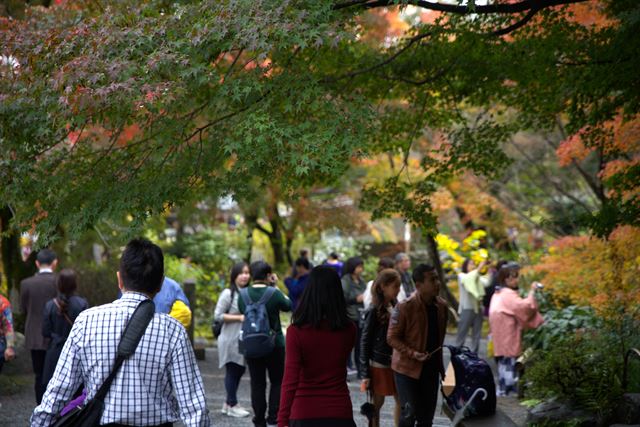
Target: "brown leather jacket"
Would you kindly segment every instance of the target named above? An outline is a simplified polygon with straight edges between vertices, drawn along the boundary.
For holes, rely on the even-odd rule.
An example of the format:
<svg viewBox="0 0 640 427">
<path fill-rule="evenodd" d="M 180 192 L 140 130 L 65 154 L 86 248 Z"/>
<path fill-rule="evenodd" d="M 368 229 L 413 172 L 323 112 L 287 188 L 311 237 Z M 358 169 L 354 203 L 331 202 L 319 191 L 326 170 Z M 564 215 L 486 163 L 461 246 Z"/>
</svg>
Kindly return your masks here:
<svg viewBox="0 0 640 427">
<path fill-rule="evenodd" d="M 427 343 L 428 321 L 426 306 L 419 293 L 415 292 L 411 297 L 396 306 L 391 316 L 387 336 L 387 342 L 393 349 L 392 362 L 391 366 L 394 371 L 415 379 L 420 377 L 423 363 L 413 358 L 413 351 L 424 352 Z M 439 335 L 438 345 L 442 345 L 445 336 L 448 312 L 446 303 L 441 297 L 436 297 L 435 303 L 438 311 Z M 440 372 L 443 378 L 445 373 L 442 358 L 443 351 L 438 352 Z"/>
</svg>

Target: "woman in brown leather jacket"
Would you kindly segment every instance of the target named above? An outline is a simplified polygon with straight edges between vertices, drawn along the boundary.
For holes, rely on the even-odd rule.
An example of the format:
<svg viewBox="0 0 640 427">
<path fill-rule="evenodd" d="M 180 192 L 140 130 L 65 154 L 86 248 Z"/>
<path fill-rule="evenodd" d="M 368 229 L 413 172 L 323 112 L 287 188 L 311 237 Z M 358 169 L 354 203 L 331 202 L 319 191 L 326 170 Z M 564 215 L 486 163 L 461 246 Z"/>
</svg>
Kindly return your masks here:
<svg viewBox="0 0 640 427">
<path fill-rule="evenodd" d="M 399 273 L 393 269 L 384 269 L 378 275 L 372 286 L 372 305 L 365 313 L 360 340 L 360 354 L 359 373 L 362 380 L 362 390 L 369 389 L 373 396 L 373 403 L 375 410 L 372 427 L 378 427 L 380 410 L 385 400 L 385 396 L 393 396 L 396 402 L 395 415 L 395 425 L 398 425 L 400 412 L 395 383 L 391 366 L 392 349 L 388 344 L 386 339 L 390 316 L 400 289 L 401 281 Z"/>
</svg>

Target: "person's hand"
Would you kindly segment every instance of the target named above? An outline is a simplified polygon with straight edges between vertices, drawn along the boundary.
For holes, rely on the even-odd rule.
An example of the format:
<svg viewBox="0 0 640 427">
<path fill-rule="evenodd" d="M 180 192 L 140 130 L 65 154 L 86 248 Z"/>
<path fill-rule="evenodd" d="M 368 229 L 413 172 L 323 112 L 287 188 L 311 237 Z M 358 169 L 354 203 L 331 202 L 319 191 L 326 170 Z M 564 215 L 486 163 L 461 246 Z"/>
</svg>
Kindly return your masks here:
<svg viewBox="0 0 640 427">
<path fill-rule="evenodd" d="M 244 314 L 240 314 L 239 321 L 240 323 L 244 322 L 245 317 Z"/>
<path fill-rule="evenodd" d="M 363 392 L 364 392 L 369 389 L 370 383 L 370 379 L 363 379 L 361 380 L 360 391 Z"/>
<path fill-rule="evenodd" d="M 356 302 L 361 303 L 365 302 L 364 301 L 364 294 L 361 294 L 356 297 Z"/>
<path fill-rule="evenodd" d="M 14 359 L 15 357 L 15 351 L 13 347 L 9 347 L 5 349 L 4 356 L 5 360 L 9 361 Z"/>
<path fill-rule="evenodd" d="M 279 279 L 276 273 L 272 273 L 270 280 L 270 283 L 274 285 L 278 282 Z"/>
</svg>

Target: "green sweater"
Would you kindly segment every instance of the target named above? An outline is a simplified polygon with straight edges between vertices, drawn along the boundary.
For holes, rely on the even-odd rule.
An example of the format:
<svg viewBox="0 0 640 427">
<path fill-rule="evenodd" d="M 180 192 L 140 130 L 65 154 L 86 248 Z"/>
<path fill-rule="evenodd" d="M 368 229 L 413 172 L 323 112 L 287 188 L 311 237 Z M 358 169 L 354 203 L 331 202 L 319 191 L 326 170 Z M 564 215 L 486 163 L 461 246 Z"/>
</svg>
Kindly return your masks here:
<svg viewBox="0 0 640 427">
<path fill-rule="evenodd" d="M 276 291 L 266 303 L 266 308 L 268 313 L 270 326 L 272 329 L 276 331 L 276 346 L 281 347 L 285 347 L 285 341 L 280 320 L 280 311 L 286 312 L 291 311 L 291 300 L 278 289 Z M 253 302 L 257 302 L 262 296 L 266 290 L 266 286 L 249 286 L 248 288 L 249 296 Z M 239 312 L 244 314 L 246 306 L 242 297 L 239 295 L 238 304 Z"/>
</svg>

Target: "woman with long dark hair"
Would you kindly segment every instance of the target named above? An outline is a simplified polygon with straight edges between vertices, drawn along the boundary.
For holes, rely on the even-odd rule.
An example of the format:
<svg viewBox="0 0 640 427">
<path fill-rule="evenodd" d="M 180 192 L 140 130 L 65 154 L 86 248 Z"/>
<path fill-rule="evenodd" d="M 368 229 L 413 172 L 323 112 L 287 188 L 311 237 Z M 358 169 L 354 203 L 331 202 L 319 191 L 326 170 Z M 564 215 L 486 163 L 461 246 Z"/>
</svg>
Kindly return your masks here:
<svg viewBox="0 0 640 427">
<path fill-rule="evenodd" d="M 360 353 L 359 374 L 362 379 L 362 388 L 370 391 L 373 396 L 374 414 L 372 421 L 373 427 L 379 427 L 380 423 L 379 415 L 386 396 L 394 396 L 396 403 L 394 414 L 395 426 L 399 424 L 400 409 L 391 363 L 393 350 L 389 345 L 386 338 L 391 314 L 401 287 L 401 276 L 395 269 L 383 269 L 378 275 L 372 287 L 372 303 L 369 309 L 365 312 L 360 341 Z"/>
<path fill-rule="evenodd" d="M 335 270 L 327 266 L 319 266 L 312 270 L 307 284 L 292 319 L 292 325 L 287 329 L 285 371 L 282 385 L 280 409 L 278 415 L 278 427 L 355 427 L 352 405 L 346 381 L 346 363 L 356 339 L 356 327 L 348 318 L 340 280 Z"/>
<path fill-rule="evenodd" d="M 43 384 L 45 388 L 52 377 L 63 347 L 68 337 L 75 320 L 82 311 L 88 308 L 88 302 L 82 297 L 75 295 L 77 288 L 77 279 L 75 271 L 71 269 L 62 269 L 56 280 L 57 292 L 57 296 L 45 304 L 42 331 L 43 336 L 50 339 L 48 348 L 46 353 L 43 374 Z"/>
<path fill-rule="evenodd" d="M 223 414 L 233 417 L 245 417 L 251 414 L 237 403 L 237 392 L 241 378 L 246 370 L 244 357 L 238 350 L 238 341 L 244 316 L 239 312 L 238 305 L 239 289 L 248 286 L 250 279 L 249 265 L 244 262 L 238 262 L 231 268 L 229 287 L 223 290 L 217 302 L 214 314 L 214 320 L 223 322 L 221 331 L 218 338 L 219 368 L 225 367 L 225 377 L 224 381 L 226 392 L 226 399 L 221 410 Z"/>
</svg>

